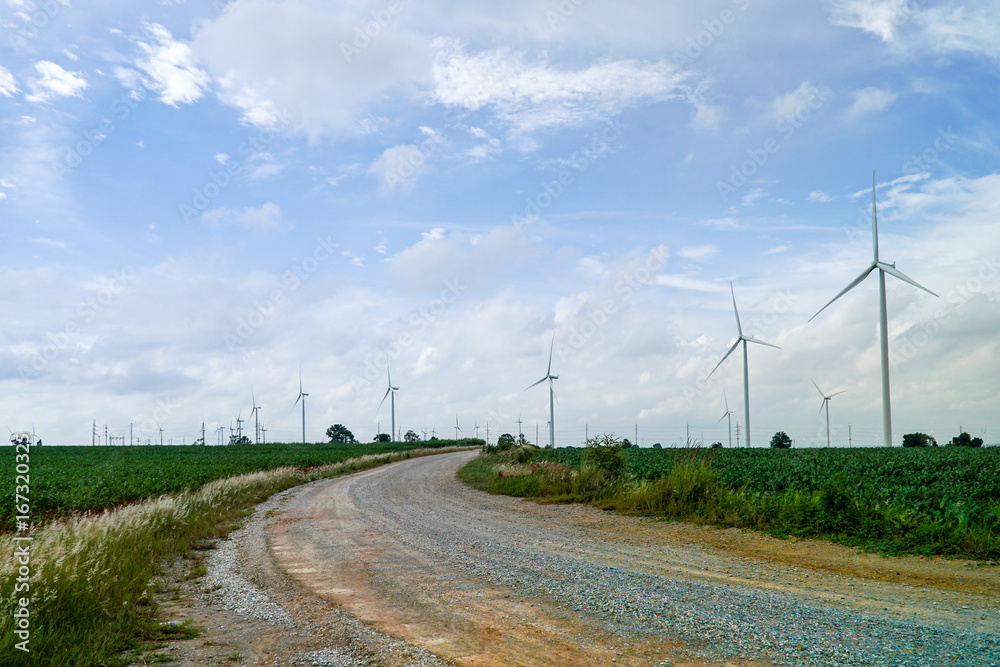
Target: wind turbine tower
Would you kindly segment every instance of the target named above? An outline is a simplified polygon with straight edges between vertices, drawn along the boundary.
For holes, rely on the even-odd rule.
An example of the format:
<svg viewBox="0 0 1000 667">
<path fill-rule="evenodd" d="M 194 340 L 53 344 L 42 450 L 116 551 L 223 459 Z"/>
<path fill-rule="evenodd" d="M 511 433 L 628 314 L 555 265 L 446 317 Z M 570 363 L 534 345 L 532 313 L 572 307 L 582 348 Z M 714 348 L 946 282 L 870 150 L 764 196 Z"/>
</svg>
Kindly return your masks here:
<svg viewBox="0 0 1000 667">
<path fill-rule="evenodd" d="M 721 422 L 723 418 L 728 420 L 729 440 L 729 447 L 732 448 L 732 430 L 731 417 L 733 413 L 730 409 L 728 405 L 728 400 L 724 390 L 724 398 L 726 407 L 726 411 L 723 416 L 719 419 L 717 423 Z"/>
<path fill-rule="evenodd" d="M 734 309 L 738 332 L 738 337 L 726 354 L 709 375 L 706 381 L 742 342 L 743 348 L 743 357 L 745 412 L 745 440 L 747 448 L 751 447 L 750 428 L 749 388 L 748 373 L 748 366 L 747 343 L 751 342 L 779 349 L 781 349 L 777 346 L 743 334 L 735 298 L 734 288 L 731 281 L 731 290 Z"/>
<path fill-rule="evenodd" d="M 555 399 L 554 395 L 553 380 L 557 380 L 559 376 L 555 376 L 551 374 L 552 359 L 554 344 L 555 333 L 553 333 L 552 340 L 550 346 L 550 353 L 547 372 L 546 376 L 529 386 L 526 390 L 544 382 L 548 381 L 549 386 L 550 402 L 549 439 L 550 446 L 554 448 L 554 403 Z"/>
<path fill-rule="evenodd" d="M 457 414 L 456 416 L 456 420 L 455 429 L 456 433 L 455 438 L 456 442 L 458 439 L 458 433 L 463 430 L 461 430 L 459 426 L 459 422 Z"/>
<path fill-rule="evenodd" d="M 818 386 L 812 378 L 810 378 L 812 382 L 823 399 L 820 409 L 820 412 L 826 411 L 826 425 L 827 447 L 831 447 L 830 436 L 829 407 L 829 401 L 835 396 L 845 392 L 843 390 L 827 396 Z"/>
<path fill-rule="evenodd" d="M 254 393 L 251 386 L 252 398 L 252 411 L 251 415 L 255 420 L 255 443 L 260 444 L 259 412 L 262 406 L 258 406 L 256 403 Z"/>
<path fill-rule="evenodd" d="M 877 268 L 879 272 L 880 347 L 881 355 L 881 370 L 884 446 L 892 447 L 888 341 L 885 275 L 887 273 L 936 297 L 938 295 L 919 284 L 895 268 L 895 264 L 887 264 L 879 260 L 875 174 L 873 170 L 872 221 L 873 259 L 869 267 L 814 315 L 809 321 L 813 320 L 824 310 L 842 296 L 866 279 L 869 274 Z"/>
<path fill-rule="evenodd" d="M 396 436 L 394 406 L 394 396 L 396 391 L 398 391 L 398 387 L 393 387 L 391 380 L 391 374 L 389 366 L 389 358 L 387 355 L 387 372 L 388 386 L 387 391 L 379 405 L 379 409 L 380 409 L 386 398 L 390 396 L 392 419 L 392 429 L 390 432 L 390 439 Z"/>
<path fill-rule="evenodd" d="M 300 391 L 295 403 L 293 405 L 293 410 L 295 406 L 301 399 L 302 407 L 302 444 L 305 445 L 305 398 L 310 394 L 303 392 L 301 370 L 300 368 Z"/>
</svg>

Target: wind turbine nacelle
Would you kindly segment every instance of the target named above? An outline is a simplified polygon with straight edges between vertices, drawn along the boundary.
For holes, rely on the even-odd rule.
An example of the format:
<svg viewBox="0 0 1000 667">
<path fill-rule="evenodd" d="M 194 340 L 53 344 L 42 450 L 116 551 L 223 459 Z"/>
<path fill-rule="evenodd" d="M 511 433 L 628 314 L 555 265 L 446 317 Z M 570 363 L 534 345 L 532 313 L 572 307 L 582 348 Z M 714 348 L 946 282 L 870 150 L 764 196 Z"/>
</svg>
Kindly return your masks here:
<svg viewBox="0 0 1000 667">
<path fill-rule="evenodd" d="M 11 443 L 14 445 L 22 445 L 29 446 L 33 444 L 33 435 L 29 432 L 19 432 L 11 435 Z"/>
</svg>

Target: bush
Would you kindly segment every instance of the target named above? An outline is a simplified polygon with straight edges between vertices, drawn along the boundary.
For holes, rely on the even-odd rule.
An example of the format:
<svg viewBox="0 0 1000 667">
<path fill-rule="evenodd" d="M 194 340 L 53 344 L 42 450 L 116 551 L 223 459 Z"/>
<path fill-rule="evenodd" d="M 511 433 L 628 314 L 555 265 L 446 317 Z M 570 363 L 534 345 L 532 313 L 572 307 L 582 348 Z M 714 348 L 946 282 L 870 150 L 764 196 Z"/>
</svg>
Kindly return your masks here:
<svg viewBox="0 0 1000 667">
<path fill-rule="evenodd" d="M 627 440 L 618 440 L 612 433 L 590 438 L 586 441 L 587 449 L 584 453 L 585 460 L 600 472 L 610 481 L 617 480 L 625 470 L 627 459 L 624 449 L 630 448 L 631 442 L 626 446 Z"/>
<path fill-rule="evenodd" d="M 792 439 L 783 431 L 777 431 L 770 441 L 770 448 L 790 448 L 792 445 Z"/>
<path fill-rule="evenodd" d="M 720 442 L 715 442 L 711 444 L 711 448 L 715 449 L 718 448 L 723 448 L 723 444 Z"/>
<path fill-rule="evenodd" d="M 498 438 L 496 448 L 500 451 L 505 451 L 510 449 L 514 447 L 516 443 L 515 439 L 512 435 L 508 433 L 504 433 Z"/>
<path fill-rule="evenodd" d="M 906 434 L 903 436 L 902 445 L 904 447 L 920 447 L 937 446 L 937 442 L 933 437 L 923 433 L 918 432 L 914 433 Z"/>
</svg>

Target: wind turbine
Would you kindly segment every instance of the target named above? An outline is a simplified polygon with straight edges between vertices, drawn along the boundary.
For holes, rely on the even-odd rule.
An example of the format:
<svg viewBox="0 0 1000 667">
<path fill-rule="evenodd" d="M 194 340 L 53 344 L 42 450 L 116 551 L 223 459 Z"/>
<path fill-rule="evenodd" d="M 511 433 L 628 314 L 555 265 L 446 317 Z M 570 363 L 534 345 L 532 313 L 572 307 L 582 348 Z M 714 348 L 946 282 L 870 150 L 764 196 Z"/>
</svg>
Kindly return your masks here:
<svg viewBox="0 0 1000 667">
<path fill-rule="evenodd" d="M 728 420 L 729 436 L 729 447 L 732 448 L 732 433 L 731 416 L 733 413 L 730 409 L 728 405 L 728 400 L 724 389 L 724 398 L 726 407 L 726 411 L 724 415 L 719 419 L 717 423 L 721 422 L 723 418 Z"/>
<path fill-rule="evenodd" d="M 474 428 L 475 438 L 479 439 L 478 438 L 478 431 L 480 427 L 478 425 L 478 419 L 477 421 L 476 419 Z"/>
<path fill-rule="evenodd" d="M 519 416 L 517 421 L 519 428 L 518 443 L 519 443 L 523 440 L 522 425 L 521 413 L 519 410 Z"/>
<path fill-rule="evenodd" d="M 460 430 L 458 417 L 456 414 L 456 421 L 455 428 L 456 432 L 455 439 L 457 442 L 458 438 L 458 433 L 463 430 L 461 428 Z"/>
<path fill-rule="evenodd" d="M 255 420 L 255 443 L 258 444 L 260 443 L 259 417 L 259 410 L 263 407 L 256 404 L 255 397 L 251 386 L 252 398 L 252 403 L 253 405 L 251 415 Z"/>
<path fill-rule="evenodd" d="M 391 380 L 391 375 L 389 367 L 389 358 L 387 355 L 387 372 L 388 386 L 387 391 L 379 405 L 379 409 L 380 409 L 386 398 L 391 396 L 392 429 L 391 432 L 390 439 L 396 436 L 395 427 L 394 400 L 395 391 L 398 391 L 398 387 L 393 387 Z"/>
<path fill-rule="evenodd" d="M 777 346 L 743 334 L 736 303 L 734 289 L 731 281 L 731 290 L 735 315 L 738 331 L 738 337 L 726 354 L 709 375 L 706 381 L 742 342 L 743 346 L 744 393 L 745 401 L 745 440 L 747 448 L 751 447 L 750 428 L 749 390 L 748 371 L 748 366 L 747 343 L 751 342 L 779 349 L 781 349 Z"/>
<path fill-rule="evenodd" d="M 305 445 L 305 402 L 304 398 L 310 394 L 304 392 L 302 386 L 301 367 L 300 370 L 300 389 L 298 397 L 293 405 L 293 409 L 301 399 L 302 405 L 302 444 Z"/>
<path fill-rule="evenodd" d="M 877 224 L 876 189 L 875 174 L 873 170 L 872 221 L 873 259 L 869 267 L 814 315 L 810 318 L 810 322 L 831 304 L 863 281 L 875 269 L 879 269 L 880 342 L 884 446 L 892 447 L 890 394 L 888 344 L 887 315 L 885 277 L 886 272 L 936 297 L 938 295 L 919 284 L 895 268 L 895 264 L 887 264 L 879 260 Z"/>
<path fill-rule="evenodd" d="M 810 378 L 820 395 L 824 398 L 820 408 L 820 413 L 826 410 L 827 447 L 830 447 L 830 434 L 829 411 L 829 401 L 835 396 L 845 392 L 843 390 L 827 396 L 818 386 L 812 378 Z"/>
<path fill-rule="evenodd" d="M 554 346 L 555 331 L 550 346 L 550 352 L 547 373 L 543 378 L 529 386 L 525 391 L 547 380 L 549 385 L 550 401 L 550 419 L 548 424 L 550 440 L 549 441 L 550 446 L 554 448 L 554 396 L 553 381 L 559 377 L 551 374 L 552 357 Z"/>
</svg>

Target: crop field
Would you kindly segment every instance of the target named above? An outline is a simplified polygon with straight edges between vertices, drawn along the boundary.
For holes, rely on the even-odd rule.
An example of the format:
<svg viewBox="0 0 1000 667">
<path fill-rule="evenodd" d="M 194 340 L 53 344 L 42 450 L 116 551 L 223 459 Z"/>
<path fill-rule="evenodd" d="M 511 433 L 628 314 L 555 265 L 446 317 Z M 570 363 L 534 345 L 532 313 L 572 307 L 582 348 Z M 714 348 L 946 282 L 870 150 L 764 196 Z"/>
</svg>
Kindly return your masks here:
<svg viewBox="0 0 1000 667">
<path fill-rule="evenodd" d="M 621 471 L 610 475 L 588 458 L 588 449 L 568 448 L 520 453 L 514 465 L 550 461 L 578 471 L 572 481 L 546 479 L 544 470 L 525 478 L 494 479 L 482 474 L 465 477 L 473 484 L 494 492 L 596 503 L 605 507 L 707 523 L 751 527 L 779 535 L 820 536 L 889 553 L 949 554 L 991 559 L 1000 557 L 1000 448 L 940 447 L 936 448 L 852 449 L 622 449 Z M 495 468 L 504 464 L 504 454 L 496 454 L 484 463 Z"/>
<path fill-rule="evenodd" d="M 341 461 L 352 457 L 430 447 L 455 445 L 453 440 L 437 440 L 432 442 L 343 444 L 335 443 L 243 445 L 216 447 L 195 446 L 87 447 L 36 447 L 31 449 L 30 500 L 32 519 L 35 524 L 76 512 L 95 511 L 164 494 L 196 490 L 208 482 L 235 475 L 284 467 L 308 468 Z M 0 530 L 7 531 L 13 528 L 15 473 L 13 448 L 8 448 L 7 456 L 11 464 L 0 467 Z"/>
</svg>

